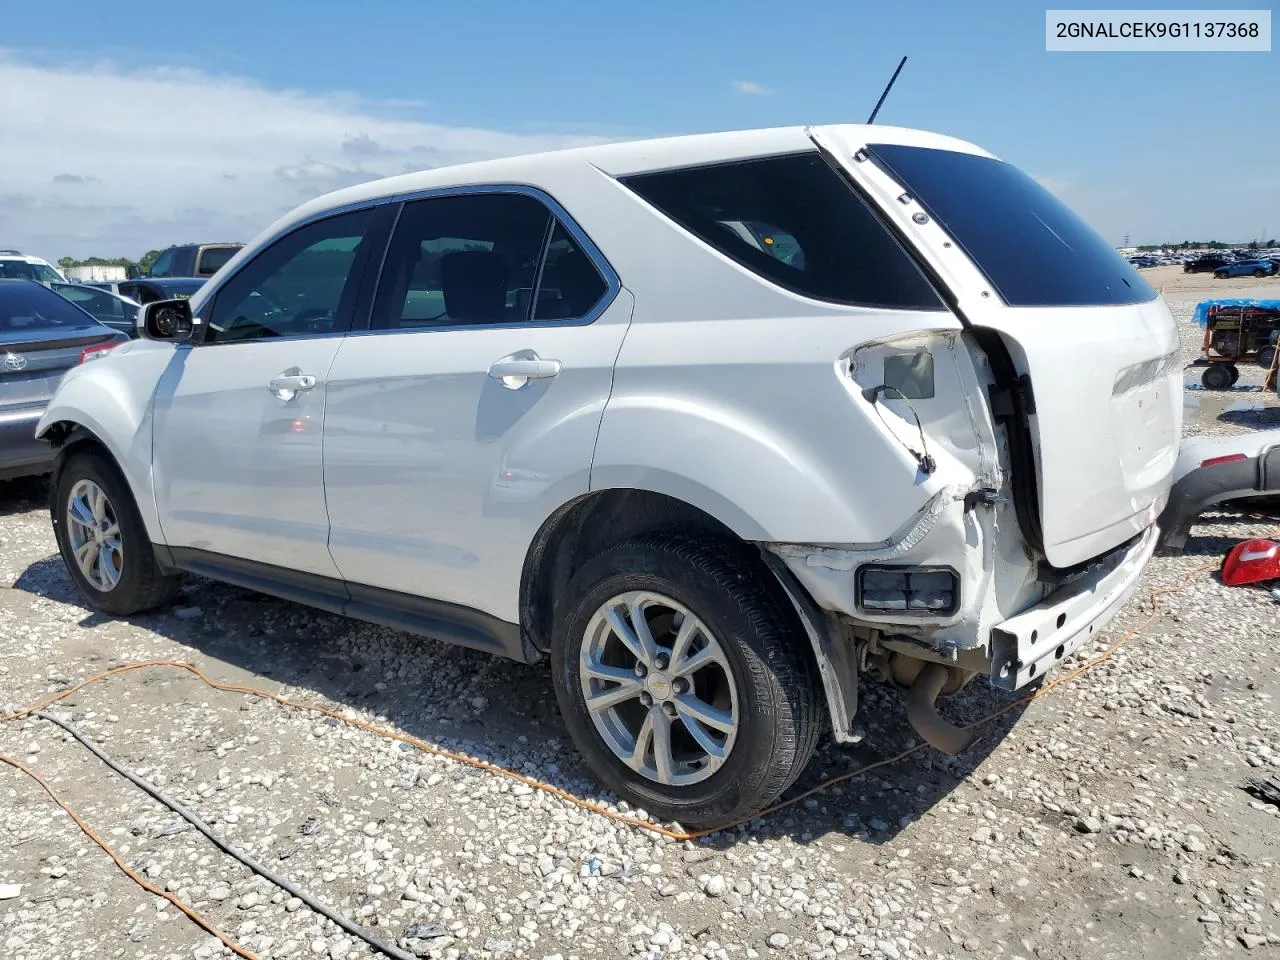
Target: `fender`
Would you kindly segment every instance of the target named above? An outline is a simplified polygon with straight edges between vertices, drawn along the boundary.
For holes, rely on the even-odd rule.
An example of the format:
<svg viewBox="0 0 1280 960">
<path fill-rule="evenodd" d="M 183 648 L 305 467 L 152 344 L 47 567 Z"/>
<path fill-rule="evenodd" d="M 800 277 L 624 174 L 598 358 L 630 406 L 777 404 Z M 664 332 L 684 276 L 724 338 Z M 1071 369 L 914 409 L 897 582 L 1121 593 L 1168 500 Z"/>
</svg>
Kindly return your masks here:
<svg viewBox="0 0 1280 960">
<path fill-rule="evenodd" d="M 747 541 L 860 544 L 886 543 L 905 518 L 913 516 L 952 481 L 971 484 L 972 472 L 942 451 L 938 471 L 925 478 L 905 448 L 856 415 L 839 425 L 848 428 L 846 443 L 829 431 L 838 418 L 813 418 L 812 432 L 799 427 L 789 437 L 782 434 L 783 423 L 756 417 L 757 409 L 738 411 L 655 396 L 612 397 L 605 410 L 592 467 L 591 489 L 627 488 L 647 490 L 679 499 L 705 512 Z M 808 452 L 824 429 L 830 455 L 822 459 Z"/>
<path fill-rule="evenodd" d="M 151 468 L 152 450 L 151 405 L 154 386 L 173 353 L 171 346 L 142 341 L 132 341 L 115 349 L 110 356 L 73 368 L 65 375 L 36 428 L 36 437 L 53 440 L 53 426 L 63 424 L 82 428 L 103 445 L 124 474 L 152 543 L 164 543 L 153 491 Z"/>
</svg>

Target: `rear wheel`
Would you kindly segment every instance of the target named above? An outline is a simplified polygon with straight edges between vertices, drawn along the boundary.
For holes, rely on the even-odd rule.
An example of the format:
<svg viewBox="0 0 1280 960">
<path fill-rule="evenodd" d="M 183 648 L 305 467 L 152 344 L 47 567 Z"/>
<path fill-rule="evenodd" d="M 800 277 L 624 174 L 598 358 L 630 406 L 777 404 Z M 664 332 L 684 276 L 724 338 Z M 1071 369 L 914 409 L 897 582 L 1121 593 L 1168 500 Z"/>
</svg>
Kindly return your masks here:
<svg viewBox="0 0 1280 960">
<path fill-rule="evenodd" d="M 1230 367 L 1230 386 L 1234 387 L 1240 376 L 1240 369 L 1232 364 Z"/>
<path fill-rule="evenodd" d="M 96 449 L 74 450 L 56 471 L 51 506 L 52 521 L 59 550 L 69 573 L 86 602 L 95 609 L 115 615 L 128 615 L 152 608 L 177 594 L 178 578 L 163 574 L 156 560 L 153 547 L 126 481 L 110 458 Z"/>
<path fill-rule="evenodd" d="M 1269 275 L 1268 271 L 1261 268 L 1258 268 L 1253 271 L 1253 276 L 1257 278 L 1263 278 Z"/>
<path fill-rule="evenodd" d="M 723 826 L 755 814 L 779 796 L 797 777 L 812 754 L 822 721 L 821 699 L 807 640 L 791 608 L 766 579 L 769 571 L 723 549 L 679 539 L 645 537 L 614 546 L 585 564 L 573 578 L 559 611 L 552 644 L 553 685 L 570 735 L 595 774 L 623 798 L 661 818 L 700 828 Z"/>
<path fill-rule="evenodd" d="M 1257 351 L 1257 361 L 1259 366 L 1264 369 L 1270 369 L 1273 363 L 1278 347 L 1269 345 L 1261 348 Z"/>
<path fill-rule="evenodd" d="M 1211 390 L 1219 390 L 1228 389 L 1233 381 L 1231 371 L 1235 369 L 1232 365 L 1219 363 L 1207 366 L 1202 374 L 1202 383 L 1205 388 Z"/>
<path fill-rule="evenodd" d="M 1219 270 L 1214 272 L 1214 277 L 1217 279 L 1226 279 L 1228 276 L 1227 272 Z"/>
</svg>

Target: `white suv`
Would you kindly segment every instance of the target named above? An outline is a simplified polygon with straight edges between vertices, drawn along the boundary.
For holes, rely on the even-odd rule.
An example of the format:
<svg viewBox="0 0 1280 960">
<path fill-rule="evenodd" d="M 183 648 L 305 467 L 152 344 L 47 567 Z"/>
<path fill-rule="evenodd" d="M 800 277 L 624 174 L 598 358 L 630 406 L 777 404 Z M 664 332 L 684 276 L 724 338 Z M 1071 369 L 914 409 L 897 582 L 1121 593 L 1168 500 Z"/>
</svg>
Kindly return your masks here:
<svg viewBox="0 0 1280 960">
<path fill-rule="evenodd" d="M 2 249 L 0 253 L 0 279 L 28 279 L 44 284 L 55 282 L 66 282 L 66 278 L 54 267 L 42 258 L 25 254 L 13 249 Z"/>
<path fill-rule="evenodd" d="M 908 715 L 930 743 L 955 751 L 966 739 L 933 711 L 933 700 L 981 673 L 1008 690 L 1033 681 L 1086 640 L 1126 599 L 1152 552 L 1180 436 L 1180 366 L 1176 328 L 1166 306 L 1126 262 L 1031 178 L 966 142 L 880 125 L 750 131 L 619 144 L 433 170 L 349 188 L 301 206 L 237 254 L 192 299 L 147 305 L 143 338 L 68 373 L 37 430 L 59 448 L 52 514 L 62 556 L 90 605 L 126 615 L 168 599 L 182 570 L 531 663 L 548 656 L 566 727 L 599 778 L 635 805 L 690 825 L 719 825 L 761 809 L 798 777 L 823 726 L 850 740 L 860 675 L 909 687 Z"/>
</svg>

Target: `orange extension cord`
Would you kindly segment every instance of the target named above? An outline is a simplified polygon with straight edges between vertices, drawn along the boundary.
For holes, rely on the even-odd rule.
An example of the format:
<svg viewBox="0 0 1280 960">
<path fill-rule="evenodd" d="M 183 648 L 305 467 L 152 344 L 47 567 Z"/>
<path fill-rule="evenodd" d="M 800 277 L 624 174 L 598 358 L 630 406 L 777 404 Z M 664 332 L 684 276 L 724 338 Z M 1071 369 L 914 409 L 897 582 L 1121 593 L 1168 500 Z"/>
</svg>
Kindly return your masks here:
<svg viewBox="0 0 1280 960">
<path fill-rule="evenodd" d="M 693 831 L 674 830 L 613 811 L 555 786 L 474 757 L 451 751 L 404 733 L 382 727 L 323 706 L 297 701 L 253 686 L 214 680 L 190 663 L 173 660 L 153 660 L 120 665 L 93 676 L 18 711 L 0 717 L 0 722 L 17 721 L 60 701 L 97 682 L 137 670 L 167 668 L 186 671 L 214 689 L 262 697 L 286 707 L 318 713 L 385 738 L 412 745 L 419 750 L 515 780 L 607 818 L 678 841 L 694 840 L 775 813 L 833 786 L 890 765 L 928 748 L 921 742 L 890 757 L 860 767 L 831 778 L 806 791 L 768 807 L 751 816 L 711 830 Z M 962 728 L 968 731 L 1047 695 L 1053 690 L 1102 664 L 1162 615 L 1161 598 L 1188 589 L 1198 575 L 1219 565 L 1215 562 L 1196 567 L 1179 583 L 1152 591 L 1149 598 L 1153 608 L 1146 619 L 1128 630 L 1102 653 L 1065 674 L 1042 685 L 1037 690 Z M 144 889 L 173 903 L 179 910 L 245 960 L 259 960 L 217 929 L 213 924 L 171 894 L 152 885 L 132 869 L 66 803 L 36 771 L 13 758 L 0 753 L 0 760 L 35 779 L 56 804 L 69 814 L 85 835 L 101 847 L 127 876 Z"/>
</svg>

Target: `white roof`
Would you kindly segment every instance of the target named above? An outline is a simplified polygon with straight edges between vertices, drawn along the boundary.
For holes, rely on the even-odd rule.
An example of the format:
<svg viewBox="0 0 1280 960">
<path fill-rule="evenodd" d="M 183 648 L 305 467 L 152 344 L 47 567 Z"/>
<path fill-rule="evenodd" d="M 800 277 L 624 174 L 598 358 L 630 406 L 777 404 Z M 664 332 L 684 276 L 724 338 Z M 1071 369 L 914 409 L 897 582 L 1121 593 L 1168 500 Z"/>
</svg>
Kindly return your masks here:
<svg viewBox="0 0 1280 960">
<path fill-rule="evenodd" d="M 969 143 L 948 136 L 901 127 L 846 124 L 814 127 L 796 126 L 734 131 L 611 143 L 442 167 L 362 183 L 311 200 L 277 221 L 267 232 L 272 234 L 323 211 L 369 200 L 451 186 L 501 183 L 539 185 L 544 175 L 565 173 L 579 166 L 584 174 L 593 169 L 615 177 L 650 171 L 811 150 L 810 129 L 851 147 L 868 143 L 892 143 L 936 148 L 990 156 L 986 151 Z"/>
</svg>

